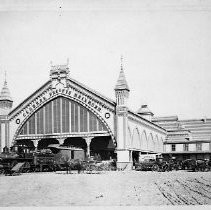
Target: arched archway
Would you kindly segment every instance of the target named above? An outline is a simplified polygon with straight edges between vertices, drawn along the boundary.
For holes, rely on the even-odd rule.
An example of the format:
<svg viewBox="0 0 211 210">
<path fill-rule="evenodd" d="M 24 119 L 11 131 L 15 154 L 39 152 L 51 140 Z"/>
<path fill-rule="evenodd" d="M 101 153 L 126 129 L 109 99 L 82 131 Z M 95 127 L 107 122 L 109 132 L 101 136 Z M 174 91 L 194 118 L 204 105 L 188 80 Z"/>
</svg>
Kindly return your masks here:
<svg viewBox="0 0 211 210">
<path fill-rule="evenodd" d="M 148 146 L 147 140 L 148 142 L 147 137 L 147 135 L 145 129 L 142 133 L 141 138 L 141 149 L 143 150 L 147 150 Z"/>
<path fill-rule="evenodd" d="M 131 144 L 131 148 L 137 149 L 141 149 L 141 145 L 140 136 L 138 128 L 135 128 L 133 131 L 132 141 Z"/>
<path fill-rule="evenodd" d="M 43 139 L 39 140 L 37 148 L 38 150 L 47 149 L 50 144 L 59 144 L 59 141 L 55 139 L 51 138 L 46 138 L 48 139 Z"/>
<path fill-rule="evenodd" d="M 152 133 L 150 133 L 148 137 L 148 150 L 150 151 L 154 151 L 154 141 Z"/>
<path fill-rule="evenodd" d="M 32 140 L 24 139 L 17 141 L 15 145 L 24 146 L 28 147 L 29 148 L 34 148 L 34 145 Z"/>
<path fill-rule="evenodd" d="M 162 136 L 159 140 L 159 152 L 163 152 L 163 139 Z"/>
<path fill-rule="evenodd" d="M 115 146 L 112 141 L 111 136 L 103 136 L 101 137 L 95 137 L 91 139 L 90 148 L 90 155 L 95 158 L 95 159 L 100 158 L 100 160 L 108 160 L 112 158 L 115 158 L 114 149 L 115 151 Z M 86 154 L 87 150 L 87 147 L 86 138 L 78 137 L 72 137 L 74 138 L 69 138 L 65 139 L 64 144 L 64 146 L 70 147 L 74 147 L 83 149 Z"/>
<path fill-rule="evenodd" d="M 100 137 L 102 145 L 105 138 L 109 137 L 114 146 L 114 137 L 109 127 L 103 118 L 95 111 L 93 107 L 78 102 L 78 101 L 68 97 L 56 96 L 37 109 L 23 121 L 16 133 L 16 139 L 18 142 L 20 138 L 30 139 L 39 139 L 38 149 L 44 148 L 51 144 L 58 143 L 54 142 L 46 143 L 46 135 L 50 138 L 57 139 L 66 139 L 63 144 L 66 146 L 70 146 L 82 148 L 84 151 L 88 151 L 89 155 L 91 151 L 87 149 L 87 143 L 83 138 L 90 137 Z"/>
<path fill-rule="evenodd" d="M 105 137 L 97 137 L 93 138 L 90 145 L 91 155 L 92 156 L 96 158 L 97 157 L 99 158 L 100 156 L 100 160 L 107 160 L 116 158 L 116 154 L 114 153 L 115 147 L 115 146 L 111 138 L 111 136 L 107 136 Z"/>
<path fill-rule="evenodd" d="M 159 151 L 159 139 L 157 134 L 155 137 L 155 147 L 154 151 L 157 152 Z"/>
<path fill-rule="evenodd" d="M 127 138 L 126 147 L 131 147 L 132 139 L 132 135 L 130 127 L 128 126 Z"/>
<path fill-rule="evenodd" d="M 70 137 L 64 140 L 64 144 L 62 145 L 69 147 L 73 147 L 80 148 L 86 150 L 87 146 L 85 139 L 84 139 L 80 137 Z"/>
<path fill-rule="evenodd" d="M 37 107 L 35 111 L 27 116 L 19 126 L 14 136 L 13 141 L 14 142 L 17 140 L 21 139 L 22 136 L 27 136 L 27 138 L 36 134 L 40 135 L 57 134 L 63 133 L 66 134 L 70 132 L 86 132 L 88 133 L 93 132 L 97 132 L 106 133 L 111 136 L 113 141 L 115 142 L 114 135 L 109 127 L 103 118 L 95 111 L 93 107 L 89 106 L 86 104 L 81 102 L 74 98 L 65 96 L 58 96 L 58 95 L 48 100 L 41 106 Z"/>
</svg>

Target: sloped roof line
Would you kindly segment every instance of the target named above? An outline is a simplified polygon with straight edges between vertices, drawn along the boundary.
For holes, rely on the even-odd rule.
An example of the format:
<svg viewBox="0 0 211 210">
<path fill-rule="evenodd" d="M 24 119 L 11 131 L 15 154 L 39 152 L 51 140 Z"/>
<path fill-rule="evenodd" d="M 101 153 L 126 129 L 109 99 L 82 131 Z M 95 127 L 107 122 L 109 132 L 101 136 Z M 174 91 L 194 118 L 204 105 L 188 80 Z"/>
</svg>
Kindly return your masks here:
<svg viewBox="0 0 211 210">
<path fill-rule="evenodd" d="M 96 95 L 101 98 L 114 105 L 115 105 L 115 101 L 103 95 L 97 91 L 92 89 L 92 88 L 89 87 L 85 85 L 70 77 L 67 79 L 69 80 L 77 85 L 78 85 L 90 92 L 94 94 L 95 95 Z"/>
<path fill-rule="evenodd" d="M 47 86 L 48 83 L 50 83 L 50 80 L 49 80 L 45 83 L 39 88 L 30 95 L 19 104 L 14 108 L 13 108 L 9 114 L 10 115 L 14 112 L 25 103 L 34 95 L 36 94 L 46 86 Z"/>
<path fill-rule="evenodd" d="M 156 127 L 164 131 L 164 132 L 168 132 L 167 131 L 164 127 L 162 127 L 155 123 L 147 120 L 147 119 L 144 118 L 140 115 L 130 109 L 128 111 L 129 114 L 132 114 L 144 121 L 151 124 Z"/>
<path fill-rule="evenodd" d="M 68 80 L 74 83 L 79 86 L 80 86 L 84 89 L 97 96 L 105 100 L 110 103 L 110 104 L 115 105 L 115 101 L 104 96 L 98 92 L 81 83 L 74 79 L 69 77 Z M 35 91 L 29 96 L 25 99 L 13 109 L 11 111 L 9 114 L 10 115 L 14 112 L 25 103 L 34 95 L 36 94 L 46 86 L 49 84 L 50 84 L 51 80 L 49 80 L 45 83 L 39 88 Z"/>
</svg>

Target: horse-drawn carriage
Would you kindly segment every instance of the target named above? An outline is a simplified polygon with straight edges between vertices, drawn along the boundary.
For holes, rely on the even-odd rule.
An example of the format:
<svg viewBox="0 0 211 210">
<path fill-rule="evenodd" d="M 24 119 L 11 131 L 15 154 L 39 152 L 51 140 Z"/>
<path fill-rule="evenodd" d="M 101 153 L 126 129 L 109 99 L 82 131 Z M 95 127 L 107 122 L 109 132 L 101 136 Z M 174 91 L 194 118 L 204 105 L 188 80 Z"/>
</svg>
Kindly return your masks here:
<svg viewBox="0 0 211 210">
<path fill-rule="evenodd" d="M 146 158 L 141 161 L 135 163 L 135 170 L 140 171 L 146 170 L 157 171 L 165 171 L 180 170 L 199 171 L 210 171 L 211 169 L 211 160 L 200 160 L 188 159 L 181 161 L 182 160 L 178 160 L 174 157 L 172 157 L 167 160 L 165 160 L 162 158 Z"/>
<path fill-rule="evenodd" d="M 209 160 L 199 160 L 187 159 L 183 161 L 182 164 L 182 168 L 183 170 L 198 171 L 210 171 L 211 167 L 211 161 Z"/>
</svg>

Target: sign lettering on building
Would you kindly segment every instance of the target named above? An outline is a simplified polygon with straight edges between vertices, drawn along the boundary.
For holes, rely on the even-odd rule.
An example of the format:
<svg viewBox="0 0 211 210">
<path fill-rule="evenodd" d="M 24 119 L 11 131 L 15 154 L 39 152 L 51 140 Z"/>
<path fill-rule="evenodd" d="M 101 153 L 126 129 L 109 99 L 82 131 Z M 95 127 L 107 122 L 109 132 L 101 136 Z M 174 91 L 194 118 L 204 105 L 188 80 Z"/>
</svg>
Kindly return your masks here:
<svg viewBox="0 0 211 210">
<path fill-rule="evenodd" d="M 62 95 L 73 98 L 74 99 L 90 106 L 98 112 L 101 112 L 102 106 L 92 98 L 84 95 L 75 90 L 68 88 L 63 88 L 59 89 L 51 89 L 46 92 L 41 96 L 36 99 L 26 107 L 23 111 L 23 116 L 24 118 L 36 110 L 36 109 L 47 101 L 56 96 Z"/>
</svg>

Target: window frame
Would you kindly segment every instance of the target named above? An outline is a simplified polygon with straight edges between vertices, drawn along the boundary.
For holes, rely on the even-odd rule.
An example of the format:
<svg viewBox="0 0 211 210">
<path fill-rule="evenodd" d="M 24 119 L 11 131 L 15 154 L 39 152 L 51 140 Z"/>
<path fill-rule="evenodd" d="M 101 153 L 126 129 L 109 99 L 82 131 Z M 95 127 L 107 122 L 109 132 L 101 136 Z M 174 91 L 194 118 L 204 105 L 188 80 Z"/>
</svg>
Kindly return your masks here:
<svg viewBox="0 0 211 210">
<path fill-rule="evenodd" d="M 171 144 L 171 151 L 174 152 L 176 151 L 176 144 Z M 174 149 L 173 150 L 173 148 L 174 148 Z"/>
<path fill-rule="evenodd" d="M 202 151 L 202 143 L 200 142 L 198 143 L 196 143 L 196 151 Z"/>
<path fill-rule="evenodd" d="M 184 143 L 183 146 L 183 150 L 185 151 L 189 151 L 189 144 L 188 143 Z"/>
</svg>

